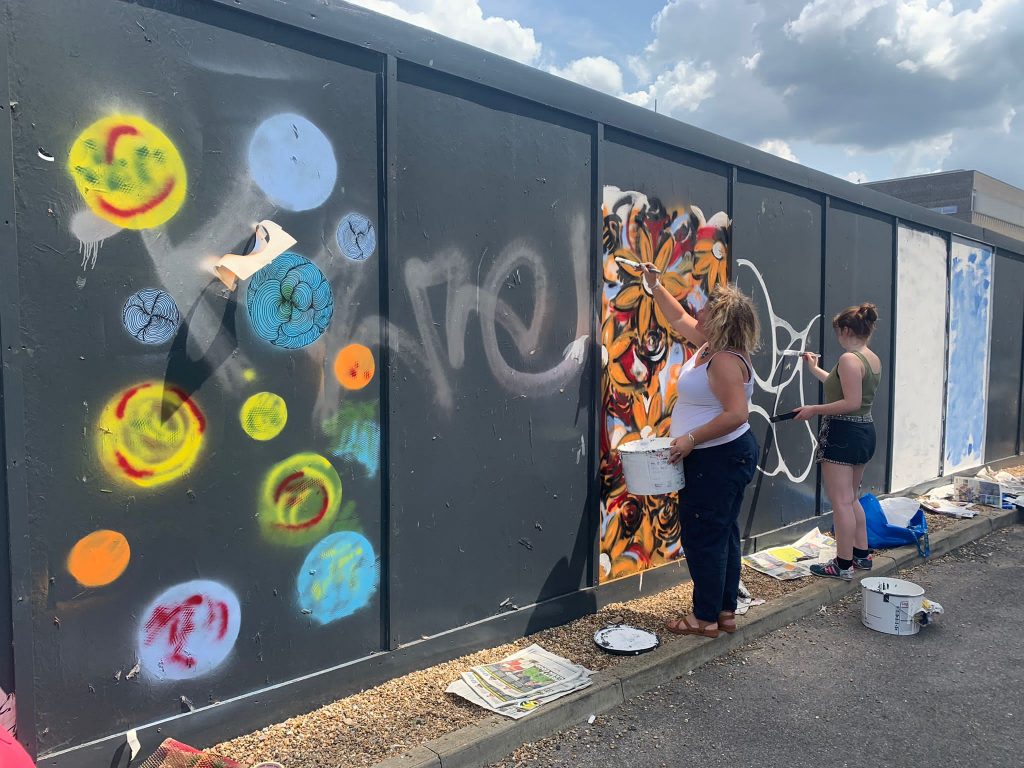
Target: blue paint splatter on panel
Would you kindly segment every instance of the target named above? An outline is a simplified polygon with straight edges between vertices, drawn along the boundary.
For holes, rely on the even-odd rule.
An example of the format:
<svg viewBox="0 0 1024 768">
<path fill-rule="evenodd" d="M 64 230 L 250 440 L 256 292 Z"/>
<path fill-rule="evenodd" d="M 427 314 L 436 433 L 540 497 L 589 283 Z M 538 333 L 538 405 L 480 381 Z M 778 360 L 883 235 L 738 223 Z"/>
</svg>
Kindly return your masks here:
<svg viewBox="0 0 1024 768">
<path fill-rule="evenodd" d="M 303 211 L 318 207 L 327 200 L 334 188 L 338 171 L 337 163 L 331 143 L 318 127 L 301 115 L 285 113 L 268 118 L 257 129 L 250 143 L 248 155 L 249 170 L 253 179 L 274 203 L 292 211 Z"/>
<path fill-rule="evenodd" d="M 298 574 L 296 585 L 298 604 L 302 611 L 322 625 L 347 617 L 366 606 L 378 587 L 380 568 L 371 543 L 361 534 L 351 531 L 342 531 L 330 534 L 319 541 L 308 554 Z"/>
<path fill-rule="evenodd" d="M 331 442 L 330 453 L 337 458 L 357 463 L 364 467 L 369 478 L 375 478 L 379 469 L 380 457 L 380 428 L 377 416 L 377 402 L 357 403 L 344 401 L 336 414 L 322 423 L 322 430 Z"/>
<path fill-rule="evenodd" d="M 950 302 L 945 451 L 945 472 L 981 465 L 984 461 L 985 435 L 987 424 L 987 381 L 988 375 L 992 271 L 992 252 L 984 248 L 953 242 L 950 275 Z"/>
<path fill-rule="evenodd" d="M 307 259 L 295 253 L 286 252 L 276 258 L 252 277 L 247 288 L 247 306 L 252 326 L 257 335 L 277 346 L 289 349 L 301 348 L 317 340 L 325 330 L 333 314 L 333 296 L 330 284 L 319 269 Z"/>
<path fill-rule="evenodd" d="M 336 235 L 339 246 L 347 258 L 353 261 L 364 261 L 372 255 L 376 247 L 376 234 L 372 223 L 366 216 L 356 213 L 350 213 L 344 217 L 338 227 Z"/>
<path fill-rule="evenodd" d="M 125 303 L 122 313 L 122 323 L 127 332 L 143 344 L 157 345 L 169 341 L 176 333 L 180 320 L 180 313 L 173 299 L 166 291 L 151 288 L 141 290 L 131 295 Z"/>
</svg>

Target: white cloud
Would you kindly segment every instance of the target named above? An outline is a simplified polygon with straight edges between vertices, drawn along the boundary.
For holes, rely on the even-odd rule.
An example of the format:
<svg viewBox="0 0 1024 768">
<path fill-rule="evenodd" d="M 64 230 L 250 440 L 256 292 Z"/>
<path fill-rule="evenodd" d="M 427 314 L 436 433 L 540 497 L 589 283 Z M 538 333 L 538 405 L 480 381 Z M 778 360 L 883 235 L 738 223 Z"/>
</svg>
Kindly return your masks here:
<svg viewBox="0 0 1024 768">
<path fill-rule="evenodd" d="M 1024 5 L 1018 0 L 981 0 L 977 7 L 957 10 L 951 0 L 942 0 L 936 3 L 926 0 L 909 0 L 895 3 L 895 24 L 892 36 L 892 47 L 901 58 L 899 66 L 909 72 L 929 70 L 949 79 L 957 79 L 968 69 L 977 47 L 985 45 L 992 36 L 1016 29 L 1018 34 L 1024 21 Z"/>
<path fill-rule="evenodd" d="M 793 38 L 801 41 L 819 34 L 831 35 L 856 27 L 867 17 L 870 12 L 885 5 L 889 0 L 848 0 L 842 3 L 835 0 L 814 0 L 802 8 L 797 19 L 787 22 L 784 27 L 786 34 Z"/>
<path fill-rule="evenodd" d="M 705 100 L 712 95 L 717 75 L 715 71 L 707 66 L 699 67 L 690 62 L 680 61 L 672 68 L 659 74 L 655 80 L 645 91 L 632 94 L 629 100 L 638 105 L 652 107 L 657 103 L 658 111 L 678 116 L 688 112 L 695 112 Z"/>
<path fill-rule="evenodd" d="M 623 74 L 618 64 L 603 56 L 577 58 L 564 67 L 550 67 L 549 71 L 553 74 L 578 83 L 585 86 L 617 96 L 623 94 Z"/>
<path fill-rule="evenodd" d="M 953 143 L 953 132 L 948 133 L 911 142 L 897 150 L 893 170 L 893 176 L 910 176 L 931 173 L 943 170 L 943 163 L 950 155 Z"/>
<path fill-rule="evenodd" d="M 1004 133 L 1008 134 L 1012 134 L 1013 124 L 1014 120 L 1017 114 L 1017 110 L 1014 107 L 1010 107 L 1003 119 L 1001 126 Z"/>
<path fill-rule="evenodd" d="M 360 0 L 346 0 L 353 4 L 444 35 L 526 64 L 536 64 L 541 58 L 542 46 L 536 39 L 533 29 L 521 25 L 518 21 L 495 16 L 485 16 L 477 0 Z"/>
<path fill-rule="evenodd" d="M 847 173 L 845 177 L 846 180 L 856 184 L 860 184 L 868 182 L 869 180 L 868 176 L 863 171 L 852 171 Z"/>
<path fill-rule="evenodd" d="M 790 146 L 786 141 L 779 139 L 768 139 L 758 143 L 757 148 L 763 151 L 793 162 L 799 162 L 799 160 L 793 152 Z"/>
<path fill-rule="evenodd" d="M 741 61 L 746 70 L 755 70 L 762 55 L 762 51 L 759 51 L 748 57 L 741 57 Z"/>
</svg>

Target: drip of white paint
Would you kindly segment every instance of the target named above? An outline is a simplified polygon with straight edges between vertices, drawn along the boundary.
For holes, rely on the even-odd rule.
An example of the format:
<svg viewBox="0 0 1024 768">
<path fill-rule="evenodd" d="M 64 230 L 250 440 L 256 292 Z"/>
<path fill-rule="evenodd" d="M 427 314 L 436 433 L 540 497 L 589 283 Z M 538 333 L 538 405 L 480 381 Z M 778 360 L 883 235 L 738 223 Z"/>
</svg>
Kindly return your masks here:
<svg viewBox="0 0 1024 768">
<path fill-rule="evenodd" d="M 771 364 L 767 377 L 762 378 L 755 367 L 755 379 L 759 389 L 767 394 L 778 397 L 795 379 L 799 387 L 799 405 L 806 405 L 801 366 L 795 365 L 786 380 L 776 385 L 771 382 L 786 357 L 806 352 L 811 331 L 822 315 L 817 314 L 799 331 L 790 323 L 776 315 L 763 277 L 753 263 L 744 259 L 736 259 L 736 266 L 749 268 L 761 289 L 770 324 L 767 334 L 771 340 Z M 814 466 L 814 454 L 817 447 L 817 439 L 809 421 L 802 423 L 812 446 L 807 465 L 798 473 L 789 468 L 780 450 L 778 440 L 774 441 L 778 463 L 773 469 L 758 467 L 769 478 L 783 473 L 791 482 L 800 483 L 807 479 Z M 759 414 L 767 420 L 772 416 L 760 405 L 752 404 L 751 411 Z M 785 331 L 788 336 L 788 341 L 781 349 L 778 342 L 779 330 Z M 773 432 L 778 425 L 770 425 Z"/>
<path fill-rule="evenodd" d="M 141 746 L 136 729 L 132 729 L 126 732 L 126 741 L 130 749 L 130 755 L 129 762 L 131 762 L 137 755 L 141 749 Z"/>
<path fill-rule="evenodd" d="M 95 268 L 100 245 L 105 240 L 121 231 L 120 227 L 97 216 L 90 209 L 83 209 L 74 214 L 71 219 L 69 227 L 70 231 L 79 241 L 79 251 L 82 256 L 81 269 Z"/>
<path fill-rule="evenodd" d="M 589 339 L 588 334 L 578 338 L 565 348 L 563 352 L 563 358 L 573 360 L 578 363 L 582 364 L 586 358 L 587 348 L 587 343 Z"/>
</svg>

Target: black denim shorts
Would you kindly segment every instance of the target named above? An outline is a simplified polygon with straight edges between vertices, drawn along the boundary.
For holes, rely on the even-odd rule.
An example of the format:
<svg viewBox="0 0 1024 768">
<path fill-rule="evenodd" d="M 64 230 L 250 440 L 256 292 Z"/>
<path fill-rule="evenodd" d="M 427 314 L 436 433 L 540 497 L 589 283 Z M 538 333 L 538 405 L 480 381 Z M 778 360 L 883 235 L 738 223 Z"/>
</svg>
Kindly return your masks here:
<svg viewBox="0 0 1024 768">
<path fill-rule="evenodd" d="M 863 417 L 855 416 L 827 416 L 822 419 L 819 435 L 819 443 L 816 461 L 836 464 L 856 466 L 868 463 L 874 454 L 876 446 L 876 433 L 872 418 L 868 415 Z"/>
</svg>

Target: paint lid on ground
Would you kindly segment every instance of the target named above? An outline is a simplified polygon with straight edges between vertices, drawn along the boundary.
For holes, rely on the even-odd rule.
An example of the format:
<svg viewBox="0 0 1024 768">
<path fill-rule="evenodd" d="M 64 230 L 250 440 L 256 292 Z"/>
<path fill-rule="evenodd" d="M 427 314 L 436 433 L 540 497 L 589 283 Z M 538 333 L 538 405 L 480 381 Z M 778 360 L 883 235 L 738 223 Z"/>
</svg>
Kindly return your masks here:
<svg viewBox="0 0 1024 768">
<path fill-rule="evenodd" d="M 628 625 L 616 624 L 600 629 L 594 636 L 594 643 L 604 651 L 617 655 L 639 655 L 655 649 L 661 644 L 658 637 L 652 632 Z"/>
</svg>

